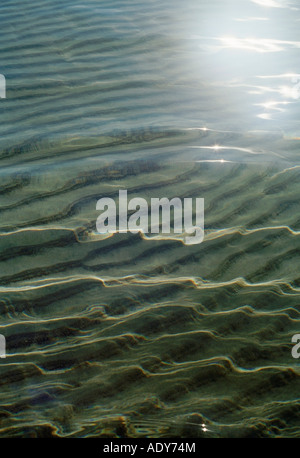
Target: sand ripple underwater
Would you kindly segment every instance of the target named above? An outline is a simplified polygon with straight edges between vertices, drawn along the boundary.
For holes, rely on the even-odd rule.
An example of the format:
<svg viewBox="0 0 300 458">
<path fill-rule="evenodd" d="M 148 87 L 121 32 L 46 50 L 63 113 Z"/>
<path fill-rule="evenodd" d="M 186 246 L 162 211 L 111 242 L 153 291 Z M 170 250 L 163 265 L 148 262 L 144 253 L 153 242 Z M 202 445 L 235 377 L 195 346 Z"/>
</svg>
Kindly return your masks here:
<svg viewBox="0 0 300 458">
<path fill-rule="evenodd" d="M 300 332 L 300 193 L 298 72 L 300 13 L 295 2 L 278 2 L 278 8 L 249 0 L 211 1 L 88 1 L 2 0 L 0 8 L 0 73 L 6 77 L 6 97 L 0 100 L 0 332 L 6 339 L 6 358 L 0 359 L 0 437 L 299 437 L 300 417 L 299 382 L 299 360 L 292 357 L 292 336 Z M 104 196 L 118 201 L 119 190 L 127 190 L 130 198 L 205 198 L 205 241 L 188 246 L 180 236 L 122 233 L 105 236 L 96 231 L 96 201 Z"/>
</svg>

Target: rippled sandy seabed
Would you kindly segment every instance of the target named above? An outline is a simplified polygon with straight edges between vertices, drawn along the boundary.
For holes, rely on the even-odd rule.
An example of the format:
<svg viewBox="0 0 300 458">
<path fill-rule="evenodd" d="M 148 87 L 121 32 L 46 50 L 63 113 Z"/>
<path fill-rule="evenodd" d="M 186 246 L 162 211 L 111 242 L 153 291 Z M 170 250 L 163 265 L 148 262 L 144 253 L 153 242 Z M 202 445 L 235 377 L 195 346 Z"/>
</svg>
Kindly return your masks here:
<svg viewBox="0 0 300 458">
<path fill-rule="evenodd" d="M 300 332 L 300 207 L 299 202 L 300 12 L 297 0 L 146 0 L 65 0 L 2 0 L 0 8 L 0 71 L 6 78 L 8 98 L 0 100 L 0 292 L 0 333 L 6 337 L 7 357 L 0 360 L 0 437 L 8 437 L 295 437 L 299 436 L 300 411 L 299 392 L 299 360 L 292 358 L 292 336 Z M 128 189 L 128 197 L 194 197 L 205 198 L 205 238 L 202 244 L 186 245 L 180 238 L 120 233 L 106 238 L 96 233 L 96 201 L 102 197 L 118 198 L 119 189 Z"/>
</svg>

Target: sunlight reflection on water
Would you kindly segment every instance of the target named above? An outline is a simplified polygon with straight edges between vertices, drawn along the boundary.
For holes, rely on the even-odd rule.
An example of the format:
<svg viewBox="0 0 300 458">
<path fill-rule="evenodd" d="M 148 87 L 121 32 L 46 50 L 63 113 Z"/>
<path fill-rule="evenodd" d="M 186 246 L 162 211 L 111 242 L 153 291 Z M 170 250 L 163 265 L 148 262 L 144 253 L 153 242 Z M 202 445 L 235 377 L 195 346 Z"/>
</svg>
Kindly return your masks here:
<svg viewBox="0 0 300 458">
<path fill-rule="evenodd" d="M 298 131 L 300 84 L 298 60 L 300 44 L 298 37 L 298 9 L 295 3 L 290 2 L 267 0 L 252 0 L 243 2 L 230 2 L 226 11 L 222 10 L 222 15 L 215 14 L 215 23 L 208 21 L 203 22 L 200 35 L 196 33 L 189 36 L 192 42 L 197 43 L 204 61 L 207 65 L 210 79 L 210 88 L 214 87 L 219 98 L 229 97 L 232 105 L 240 114 L 240 126 L 245 123 L 244 128 L 265 128 L 264 124 L 268 124 L 268 129 L 294 133 Z M 264 81 L 263 85 L 257 84 L 258 78 Z M 259 107 L 263 108 L 263 112 L 259 112 Z M 259 119 L 259 125 L 255 119 Z"/>
</svg>

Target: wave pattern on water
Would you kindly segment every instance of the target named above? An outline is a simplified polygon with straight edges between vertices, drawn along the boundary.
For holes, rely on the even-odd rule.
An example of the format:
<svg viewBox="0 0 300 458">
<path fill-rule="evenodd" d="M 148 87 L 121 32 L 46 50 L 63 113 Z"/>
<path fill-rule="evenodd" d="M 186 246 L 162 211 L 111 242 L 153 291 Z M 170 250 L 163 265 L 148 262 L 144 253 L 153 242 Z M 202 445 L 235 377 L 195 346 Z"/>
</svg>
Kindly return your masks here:
<svg viewBox="0 0 300 458">
<path fill-rule="evenodd" d="M 1 435 L 74 436 L 197 436 L 228 437 L 296 435 L 299 405 L 296 401 L 299 371 L 291 356 L 291 337 L 299 329 L 299 310 L 300 280 L 297 275 L 299 226 L 297 212 L 288 212 L 291 205 L 297 208 L 298 202 L 294 197 L 297 168 L 279 174 L 277 165 L 188 163 L 168 163 L 137 160 L 102 166 L 92 172 L 72 169 L 74 176 L 58 175 L 59 186 L 52 177 L 52 191 L 46 175 L 38 174 L 39 193 L 35 192 L 37 175 L 27 175 L 20 179 L 18 187 L 2 194 L 3 202 L 0 211 L 7 217 L 0 236 L 1 292 L 1 317 L 0 332 L 6 336 L 8 352 L 6 360 L 1 361 L 2 417 Z M 131 234 L 117 234 L 101 240 L 95 233 L 95 217 L 91 217 L 99 185 L 111 196 L 116 196 L 117 189 L 127 187 L 129 194 L 148 196 L 157 191 L 172 198 L 180 186 L 183 196 L 204 196 L 206 204 L 206 230 L 204 243 L 187 247 L 179 240 Z M 68 193 L 75 201 L 55 213 L 59 196 Z M 26 198 L 19 194 L 20 187 L 26 189 Z"/>
<path fill-rule="evenodd" d="M 286 66 L 295 62 L 299 11 L 285 7 L 292 37 L 279 26 L 276 37 L 261 37 L 249 44 L 246 37 L 224 41 L 223 33 L 234 24 L 239 34 L 255 21 L 259 22 L 257 33 L 270 33 L 269 23 L 278 24 L 278 8 L 261 11 L 264 2 L 244 1 L 242 12 L 234 0 L 227 2 L 234 14 L 225 17 L 218 37 L 211 36 L 217 28 L 209 28 L 211 16 L 218 24 L 218 11 L 224 2 L 181 2 L 113 1 L 64 1 L 2 1 L 0 9 L 1 71 L 8 79 L 7 99 L 1 101 L 0 178 L 0 331 L 7 339 L 7 358 L 0 361 L 0 437 L 299 437 L 299 366 L 291 354 L 291 337 L 299 332 L 300 310 L 299 240 L 300 230 L 299 178 L 297 116 L 300 107 L 290 99 L 279 83 L 286 78 Z M 178 197 L 205 198 L 205 242 L 189 247 L 180 236 L 116 233 L 106 237 L 96 233 L 96 201 L 103 196 L 118 199 L 119 189 L 127 189 L 129 198 Z M 274 105 L 265 105 L 265 121 L 257 111 L 266 93 L 271 93 L 282 108 L 271 124 L 265 124 Z M 241 47 L 251 53 L 246 65 L 231 55 Z M 285 52 L 280 63 L 274 64 L 274 53 Z"/>
</svg>

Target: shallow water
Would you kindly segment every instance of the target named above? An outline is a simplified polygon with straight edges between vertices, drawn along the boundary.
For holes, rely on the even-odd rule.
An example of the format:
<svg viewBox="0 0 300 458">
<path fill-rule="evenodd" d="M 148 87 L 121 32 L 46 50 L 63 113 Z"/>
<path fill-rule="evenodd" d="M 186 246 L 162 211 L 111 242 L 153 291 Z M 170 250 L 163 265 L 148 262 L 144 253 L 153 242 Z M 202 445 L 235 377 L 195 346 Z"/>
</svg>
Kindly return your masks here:
<svg viewBox="0 0 300 458">
<path fill-rule="evenodd" d="M 0 9 L 0 73 L 6 76 L 7 99 L 0 99 L 0 293 L 0 333 L 6 337 L 6 359 L 0 359 L 0 436 L 45 437 L 298 437 L 300 423 L 299 362 L 291 356 L 292 336 L 300 332 L 300 261 L 299 254 L 300 216 L 299 110 L 300 106 L 299 29 L 300 12 L 296 1 L 273 0 L 147 1 L 33 1 L 2 1 Z M 96 201 L 104 196 L 118 200 L 119 189 L 127 189 L 129 197 L 205 198 L 205 236 L 202 244 L 186 245 L 180 236 L 120 233 L 107 237 L 96 232 Z"/>
</svg>

